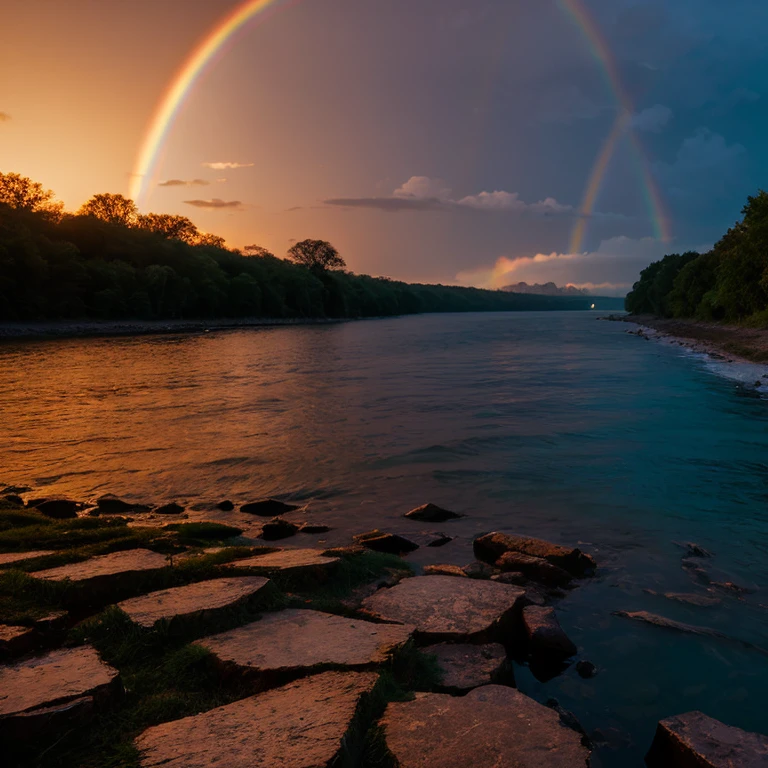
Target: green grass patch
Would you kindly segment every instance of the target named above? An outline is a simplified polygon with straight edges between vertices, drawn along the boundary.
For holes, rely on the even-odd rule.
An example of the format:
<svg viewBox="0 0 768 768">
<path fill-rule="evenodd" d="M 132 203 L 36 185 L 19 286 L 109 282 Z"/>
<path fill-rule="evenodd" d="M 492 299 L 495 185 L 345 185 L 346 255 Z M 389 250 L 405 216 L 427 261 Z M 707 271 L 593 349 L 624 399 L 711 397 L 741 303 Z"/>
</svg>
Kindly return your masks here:
<svg viewBox="0 0 768 768">
<path fill-rule="evenodd" d="M 62 608 L 67 589 L 66 585 L 34 579 L 22 571 L 14 569 L 0 572 L 0 623 L 14 625 L 31 626 L 34 621 Z"/>
</svg>

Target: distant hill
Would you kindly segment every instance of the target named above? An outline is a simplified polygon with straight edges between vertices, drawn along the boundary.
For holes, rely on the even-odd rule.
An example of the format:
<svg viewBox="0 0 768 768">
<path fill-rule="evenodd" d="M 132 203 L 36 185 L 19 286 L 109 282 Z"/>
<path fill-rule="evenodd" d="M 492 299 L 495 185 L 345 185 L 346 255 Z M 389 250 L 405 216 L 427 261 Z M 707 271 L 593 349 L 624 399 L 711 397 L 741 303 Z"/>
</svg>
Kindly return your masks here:
<svg viewBox="0 0 768 768">
<path fill-rule="evenodd" d="M 501 290 L 507 292 L 521 294 L 527 294 L 547 296 L 590 296 L 589 291 L 585 289 L 580 289 L 572 285 L 561 287 L 557 286 L 554 282 L 550 282 L 543 284 L 528 284 L 524 282 L 502 287 Z"/>
</svg>

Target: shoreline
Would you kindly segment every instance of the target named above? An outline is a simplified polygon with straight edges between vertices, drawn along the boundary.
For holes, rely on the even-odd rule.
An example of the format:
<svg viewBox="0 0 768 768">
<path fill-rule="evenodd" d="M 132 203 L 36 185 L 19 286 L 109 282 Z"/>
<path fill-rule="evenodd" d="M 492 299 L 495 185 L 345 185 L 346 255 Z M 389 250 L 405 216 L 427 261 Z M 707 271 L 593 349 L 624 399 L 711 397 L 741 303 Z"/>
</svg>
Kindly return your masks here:
<svg viewBox="0 0 768 768">
<path fill-rule="evenodd" d="M 346 322 L 353 318 L 228 318 L 209 320 L 145 320 L 95 321 L 91 320 L 73 321 L 0 323 L 0 342 L 7 340 L 35 340 L 99 337 L 113 337 L 136 336 L 188 333 L 204 333 L 212 331 L 231 330 L 256 327 L 278 327 L 300 325 L 325 325 Z"/>
<path fill-rule="evenodd" d="M 690 320 L 660 318 L 650 315 L 607 315 L 603 319 L 634 324 L 642 329 L 655 331 L 656 336 L 648 338 L 661 338 L 680 345 L 696 353 L 704 354 L 719 362 L 759 365 L 768 365 L 768 329 L 759 329 Z"/>
</svg>

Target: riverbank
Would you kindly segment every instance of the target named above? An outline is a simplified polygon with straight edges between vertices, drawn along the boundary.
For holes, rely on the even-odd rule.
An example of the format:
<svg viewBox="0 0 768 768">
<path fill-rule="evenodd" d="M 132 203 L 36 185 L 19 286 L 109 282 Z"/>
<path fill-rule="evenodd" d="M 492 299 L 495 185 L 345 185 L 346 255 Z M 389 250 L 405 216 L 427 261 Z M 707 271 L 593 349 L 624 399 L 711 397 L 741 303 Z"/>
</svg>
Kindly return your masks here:
<svg viewBox="0 0 768 768">
<path fill-rule="evenodd" d="M 609 315 L 605 319 L 635 324 L 647 329 L 651 329 L 663 337 L 678 341 L 684 346 L 695 352 L 706 354 L 714 358 L 728 362 L 734 362 L 768 364 L 768 329 L 758 329 L 692 320 L 659 318 L 652 315 L 628 315 Z"/>
<path fill-rule="evenodd" d="M 0 341 L 7 339 L 41 339 L 154 335 L 165 334 L 200 333 L 255 327 L 295 326 L 304 325 L 324 325 L 344 322 L 349 319 L 320 318 L 225 318 L 210 320 L 168 320 L 146 321 L 135 320 L 111 321 L 70 321 L 10 323 L 0 323 Z"/>
</svg>

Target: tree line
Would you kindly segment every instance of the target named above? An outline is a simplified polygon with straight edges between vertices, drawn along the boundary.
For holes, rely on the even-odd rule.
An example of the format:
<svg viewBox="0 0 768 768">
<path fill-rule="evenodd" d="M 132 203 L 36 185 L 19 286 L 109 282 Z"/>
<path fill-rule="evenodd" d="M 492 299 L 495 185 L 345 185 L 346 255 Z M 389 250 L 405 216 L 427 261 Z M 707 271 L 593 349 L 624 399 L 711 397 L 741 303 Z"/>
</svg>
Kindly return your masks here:
<svg viewBox="0 0 768 768">
<path fill-rule="evenodd" d="M 643 270 L 640 278 L 626 298 L 626 310 L 636 314 L 652 314 L 663 317 L 695 318 L 703 320 L 745 323 L 755 325 L 768 325 L 768 193 L 761 190 L 757 195 L 749 197 L 742 211 L 743 217 L 707 253 L 689 252 L 668 255 Z"/>
<path fill-rule="evenodd" d="M 496 291 L 440 285 L 409 284 L 384 278 L 375 278 L 346 271 L 344 260 L 330 243 L 320 240 L 304 240 L 293 245 L 283 259 L 254 244 L 239 251 L 228 248 L 221 237 L 201 232 L 187 217 L 157 213 L 141 214 L 132 200 L 116 194 L 96 194 L 75 213 L 67 213 L 49 189 L 17 173 L 0 174 L 0 321 L 36 321 L 66 319 L 173 319 L 267 317 L 282 318 L 343 318 L 384 316 L 428 312 L 492 311 L 589 308 L 588 299 L 519 295 Z"/>
</svg>

